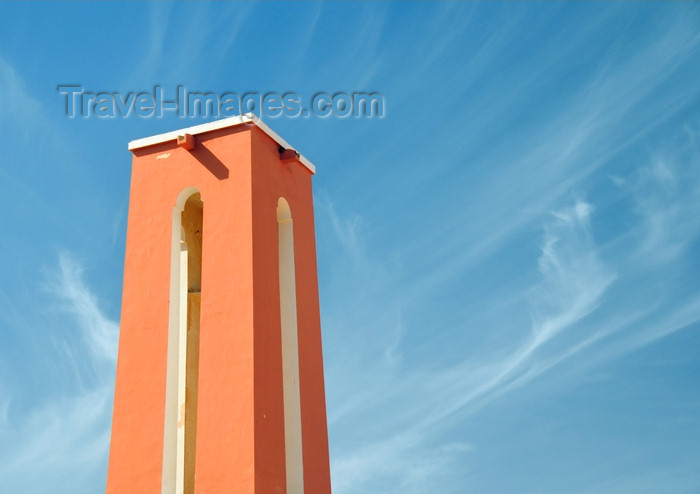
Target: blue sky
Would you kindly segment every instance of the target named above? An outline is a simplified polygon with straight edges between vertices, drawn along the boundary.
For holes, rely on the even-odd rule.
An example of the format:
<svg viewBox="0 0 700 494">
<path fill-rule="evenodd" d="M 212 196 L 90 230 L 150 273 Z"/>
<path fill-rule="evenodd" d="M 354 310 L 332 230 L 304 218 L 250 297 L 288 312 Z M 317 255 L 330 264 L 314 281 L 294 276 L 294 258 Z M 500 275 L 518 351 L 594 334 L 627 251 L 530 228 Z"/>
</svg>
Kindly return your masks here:
<svg viewBox="0 0 700 494">
<path fill-rule="evenodd" d="M 265 121 L 318 166 L 314 180 L 318 255 L 333 487 L 336 494 L 451 493 L 679 494 L 700 492 L 700 42 L 700 3 L 196 3 L 80 3 L 3 3 L 0 7 L 0 175 L 4 238 L 0 248 L 0 492 L 89 494 L 103 491 L 106 473 L 130 174 L 129 140 L 201 123 L 199 118 L 67 118 L 58 84 L 78 84 L 92 91 L 149 91 L 156 83 L 171 92 L 179 83 L 194 91 L 294 91 L 306 98 L 318 91 L 381 91 L 387 104 L 384 119 L 282 118 Z"/>
</svg>

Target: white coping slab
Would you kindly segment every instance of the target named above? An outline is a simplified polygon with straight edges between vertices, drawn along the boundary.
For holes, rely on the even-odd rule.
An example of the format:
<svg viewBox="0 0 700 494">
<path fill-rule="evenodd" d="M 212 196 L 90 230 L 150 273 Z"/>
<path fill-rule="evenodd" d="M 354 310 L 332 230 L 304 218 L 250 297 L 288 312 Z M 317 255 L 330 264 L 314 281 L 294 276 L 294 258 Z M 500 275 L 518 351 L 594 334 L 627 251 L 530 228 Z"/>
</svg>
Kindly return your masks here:
<svg viewBox="0 0 700 494">
<path fill-rule="evenodd" d="M 178 135 L 188 134 L 195 135 L 244 124 L 253 124 L 262 130 L 278 144 L 286 149 L 296 150 L 290 145 L 259 118 L 255 114 L 250 113 L 242 115 L 235 116 L 197 125 L 190 127 L 134 140 L 128 143 L 128 149 L 132 151 L 164 142 L 177 140 Z M 316 173 L 316 168 L 310 161 L 300 154 L 297 159 L 313 173 Z"/>
</svg>

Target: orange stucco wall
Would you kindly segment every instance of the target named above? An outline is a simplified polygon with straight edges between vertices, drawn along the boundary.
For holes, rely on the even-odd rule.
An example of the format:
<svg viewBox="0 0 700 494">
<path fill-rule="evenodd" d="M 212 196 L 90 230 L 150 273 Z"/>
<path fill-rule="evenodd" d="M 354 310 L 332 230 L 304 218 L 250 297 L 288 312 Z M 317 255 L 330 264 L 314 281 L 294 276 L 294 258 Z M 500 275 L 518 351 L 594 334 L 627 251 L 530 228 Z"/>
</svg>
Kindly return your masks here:
<svg viewBox="0 0 700 494">
<path fill-rule="evenodd" d="M 296 163 L 282 164 L 279 160 L 276 143 L 256 127 L 252 132 L 253 178 L 253 218 L 254 271 L 256 375 L 270 375 L 256 383 L 255 415 L 258 426 L 256 430 L 256 482 L 265 487 L 258 492 L 285 492 L 276 488 L 278 476 L 271 473 L 284 469 L 284 431 L 280 423 L 283 417 L 282 399 L 280 328 L 276 208 L 279 197 L 284 197 L 289 203 L 293 220 L 298 324 L 300 389 L 301 396 L 305 494 L 330 493 L 330 483 L 318 294 L 311 175 L 307 169 Z M 281 448 L 274 456 L 268 455 L 268 447 L 272 443 Z M 263 419 L 271 413 L 280 418 L 273 422 Z M 274 367 L 267 367 L 270 362 L 275 362 Z"/>
<path fill-rule="evenodd" d="M 171 257 L 172 214 L 176 198 L 187 187 L 196 186 L 204 203 L 200 343 L 195 494 L 273 494 L 285 492 L 285 463 L 276 209 L 278 197 L 285 197 L 290 205 L 294 224 L 305 493 L 330 494 L 330 484 L 310 171 L 300 164 L 280 162 L 275 141 L 253 125 L 242 125 L 197 135 L 197 146 L 189 152 L 170 141 L 134 151 L 127 236 L 122 313 L 107 490 L 107 494 L 161 494 Z"/>
</svg>

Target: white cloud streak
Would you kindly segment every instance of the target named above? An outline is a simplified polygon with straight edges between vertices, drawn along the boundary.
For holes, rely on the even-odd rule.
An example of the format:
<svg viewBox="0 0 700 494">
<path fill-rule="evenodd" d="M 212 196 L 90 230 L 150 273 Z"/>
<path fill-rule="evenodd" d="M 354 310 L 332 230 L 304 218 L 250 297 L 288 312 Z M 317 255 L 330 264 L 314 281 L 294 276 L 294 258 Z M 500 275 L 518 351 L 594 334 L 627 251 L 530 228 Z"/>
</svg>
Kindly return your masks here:
<svg viewBox="0 0 700 494">
<path fill-rule="evenodd" d="M 451 454 L 449 448 L 440 455 L 435 453 L 434 438 L 480 410 L 578 356 L 572 369 L 589 369 L 600 366 L 676 332 L 696 325 L 700 319 L 700 297 L 690 292 L 685 299 L 667 300 L 663 286 L 650 285 L 647 290 L 656 302 L 639 307 L 639 293 L 645 293 L 648 269 L 664 270 L 684 254 L 700 232 L 697 219 L 700 203 L 697 150 L 693 147 L 662 160 L 655 158 L 626 180 L 617 181 L 636 205 L 639 225 L 619 234 L 603 250 L 594 242 L 591 220 L 594 216 L 593 205 L 580 199 L 571 206 L 551 213 L 546 221 L 537 265 L 542 279 L 528 291 L 532 316 L 529 332 L 522 326 L 523 320 L 514 320 L 508 334 L 520 341 L 503 357 L 480 358 L 471 355 L 458 364 L 435 369 L 393 368 L 386 361 L 361 363 L 372 379 L 338 409 L 335 421 L 359 414 L 369 421 L 382 412 L 393 416 L 393 425 L 371 432 L 359 446 L 346 447 L 333 456 L 334 485 L 338 494 L 360 492 L 426 492 L 438 478 L 464 468 L 453 462 L 466 462 L 472 450 L 468 447 L 460 450 L 460 455 Z M 349 249 L 353 265 L 368 266 L 378 263 L 361 237 L 368 232 L 347 227 L 362 223 L 356 218 L 346 224 L 332 207 L 328 209 L 338 241 Z M 381 337 L 393 333 L 388 327 L 378 335 L 385 353 L 401 352 L 401 341 Z M 603 251 L 615 269 L 600 257 Z M 611 291 L 616 303 L 606 302 Z M 404 477 L 407 471 L 415 471 L 415 477 Z M 373 333 L 363 332 L 364 342 Z M 459 478 L 461 488 L 469 479 Z M 392 403 L 404 403 L 400 411 Z"/>
<path fill-rule="evenodd" d="M 502 359 L 479 362 L 469 359 L 453 367 L 445 368 L 431 375 L 405 369 L 402 380 L 374 378 L 372 396 L 359 399 L 356 405 L 363 406 L 374 401 L 373 411 L 394 401 L 411 401 L 415 405 L 396 418 L 400 426 L 390 428 L 394 432 L 364 448 L 334 458 L 334 479 L 337 492 L 361 492 L 363 483 L 375 482 L 382 478 L 402 478 L 397 488 L 385 492 L 419 492 L 428 487 L 428 479 L 439 476 L 437 470 L 447 471 L 457 455 L 469 454 L 470 448 L 446 449 L 438 455 L 431 449 L 425 451 L 424 444 L 431 437 L 468 413 L 473 413 L 494 399 L 525 384 L 549 367 L 537 366 L 534 357 L 546 349 L 547 344 L 572 328 L 597 308 L 605 292 L 616 276 L 599 258 L 590 230 L 591 205 L 580 200 L 573 207 L 553 213 L 545 231 L 539 263 L 542 279 L 532 290 L 533 303 L 537 308 L 529 333 L 524 329 L 519 331 L 521 342 L 514 351 Z M 385 352 L 397 352 L 397 341 L 390 341 L 385 348 Z M 410 479 L 403 477 L 407 471 L 413 471 L 417 477 Z M 410 395 L 424 398 L 417 403 Z M 577 352 L 567 348 L 569 357 Z M 370 372 L 377 374 L 376 364 Z"/>
<path fill-rule="evenodd" d="M 63 301 L 65 310 L 72 315 L 90 352 L 93 361 L 100 363 L 104 362 L 111 367 L 115 366 L 117 349 L 118 323 L 110 320 L 102 313 L 98 306 L 96 297 L 85 284 L 83 277 L 83 268 L 65 252 L 59 256 L 59 267 L 60 271 L 57 279 L 50 286 L 54 296 Z"/>
<path fill-rule="evenodd" d="M 182 75 L 197 73 L 192 67 L 200 65 L 199 72 L 205 73 L 211 81 L 212 74 L 220 71 L 220 67 L 202 66 L 204 53 L 216 60 L 225 60 L 230 50 L 239 40 L 240 34 L 254 8 L 254 4 L 237 2 L 212 12 L 211 4 L 203 1 L 196 10 L 185 6 L 186 14 L 181 11 L 182 6 L 169 4 L 165 2 L 148 3 L 148 27 L 147 38 L 144 43 L 143 55 L 139 57 L 139 62 L 126 79 L 127 90 L 148 89 L 139 85 L 147 84 L 196 83 L 192 80 L 186 81 L 181 79 Z M 215 88 L 198 88 L 202 90 L 212 90 Z M 173 31 L 177 32 L 176 36 L 172 35 Z"/>
<path fill-rule="evenodd" d="M 66 386 L 71 392 L 57 398 L 39 397 L 27 408 L 13 408 L 13 393 L 21 383 L 11 383 L 15 388 L 4 388 L 0 405 L 0 443 L 4 444 L 0 451 L 0 483 L 7 492 L 46 493 L 98 492 L 103 489 L 108 447 L 118 324 L 105 316 L 99 308 L 96 297 L 84 282 L 82 267 L 66 253 L 60 254 L 58 270 L 52 273 L 47 283 L 50 295 L 60 303 L 60 312 L 53 312 L 55 338 L 65 339 L 64 352 L 40 357 L 62 360 L 78 372 L 52 376 L 52 379 L 74 381 L 73 385 Z M 63 332 L 62 325 L 68 326 L 70 330 Z"/>
</svg>

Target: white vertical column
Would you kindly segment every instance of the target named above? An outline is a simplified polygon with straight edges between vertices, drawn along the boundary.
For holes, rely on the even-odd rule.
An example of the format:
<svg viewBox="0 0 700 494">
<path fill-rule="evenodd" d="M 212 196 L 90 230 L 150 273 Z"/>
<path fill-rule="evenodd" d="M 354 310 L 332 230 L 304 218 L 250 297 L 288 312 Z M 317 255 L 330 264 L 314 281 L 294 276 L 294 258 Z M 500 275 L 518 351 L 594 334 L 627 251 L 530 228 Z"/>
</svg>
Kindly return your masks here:
<svg viewBox="0 0 700 494">
<path fill-rule="evenodd" d="M 189 197 L 199 191 L 193 187 L 188 187 L 180 193 L 173 208 L 172 219 L 170 295 L 165 404 L 164 440 L 161 494 L 184 494 L 185 453 L 185 418 L 186 380 L 188 288 L 188 248 L 182 221 L 182 213 Z"/>
<path fill-rule="evenodd" d="M 282 352 L 285 442 L 287 494 L 304 494 L 301 415 L 299 375 L 299 360 L 294 257 L 293 226 L 289 205 L 284 199 L 280 199 L 278 205 L 279 280 Z"/>
<path fill-rule="evenodd" d="M 178 432 L 179 371 L 181 367 L 179 363 L 179 349 L 181 342 L 182 312 L 182 272 L 187 273 L 186 267 L 182 271 L 182 246 L 184 235 L 181 225 L 181 209 L 176 206 L 173 210 L 173 216 L 170 288 L 170 293 L 166 389 L 163 462 L 161 490 L 162 494 L 175 494 L 177 481 L 178 448 L 179 444 L 177 430 Z"/>
<path fill-rule="evenodd" d="M 184 494 L 185 450 L 186 396 L 187 360 L 188 294 L 188 254 L 187 243 L 182 240 L 180 249 L 179 280 L 179 321 L 178 344 L 177 399 L 176 460 L 176 474 L 175 494 Z"/>
</svg>

